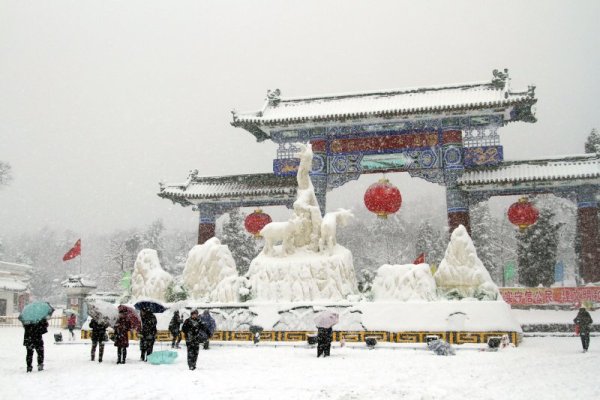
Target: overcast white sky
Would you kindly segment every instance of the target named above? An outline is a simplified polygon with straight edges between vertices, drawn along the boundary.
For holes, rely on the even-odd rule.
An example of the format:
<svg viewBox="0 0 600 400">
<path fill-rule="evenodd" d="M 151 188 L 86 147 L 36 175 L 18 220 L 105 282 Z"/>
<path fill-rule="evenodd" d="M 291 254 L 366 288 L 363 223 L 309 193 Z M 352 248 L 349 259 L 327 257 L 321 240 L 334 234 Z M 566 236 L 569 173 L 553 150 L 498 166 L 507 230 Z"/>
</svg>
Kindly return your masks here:
<svg viewBox="0 0 600 400">
<path fill-rule="evenodd" d="M 232 109 L 249 110 L 261 108 L 267 89 L 281 88 L 283 96 L 294 96 L 491 80 L 492 69 L 508 67 L 514 90 L 537 84 L 537 124 L 510 124 L 500 131 L 507 160 L 582 153 L 584 142 L 592 127 L 600 127 L 600 46 L 600 1 L 294 1 L 92 1 L 76 0 L 34 1 L 0 0 L 0 159 L 13 165 L 14 182 L 0 190 L 0 235 L 42 228 L 69 229 L 83 234 L 146 225 L 159 216 L 170 227 L 197 230 L 197 214 L 156 196 L 159 181 L 184 181 L 190 169 L 198 168 L 203 175 L 222 175 L 270 171 L 276 148 L 272 143 L 258 143 L 248 132 L 230 126 Z M 361 199 L 366 186 L 377 179 L 369 175 L 329 195 L 329 205 L 340 207 Z M 393 179 L 400 183 L 404 199 L 430 185 L 398 174 Z"/>
</svg>

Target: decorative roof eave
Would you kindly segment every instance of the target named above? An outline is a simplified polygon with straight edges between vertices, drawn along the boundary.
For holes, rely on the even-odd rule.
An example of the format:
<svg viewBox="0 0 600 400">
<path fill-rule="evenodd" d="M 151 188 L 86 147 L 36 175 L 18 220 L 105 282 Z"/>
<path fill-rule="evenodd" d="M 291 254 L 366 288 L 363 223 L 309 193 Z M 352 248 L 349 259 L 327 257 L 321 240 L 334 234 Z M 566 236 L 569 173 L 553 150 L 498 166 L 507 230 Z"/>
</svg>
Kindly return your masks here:
<svg viewBox="0 0 600 400">
<path fill-rule="evenodd" d="M 564 157 L 558 157 L 534 160 L 506 161 L 495 167 L 478 167 L 467 169 L 457 182 L 460 187 L 466 190 L 480 190 L 484 187 L 492 185 L 519 185 L 524 184 L 538 186 L 550 186 L 554 182 L 563 182 L 560 186 L 577 186 L 585 184 L 600 185 L 600 156 L 596 154 L 584 154 Z M 568 181 L 568 185 L 563 184 Z"/>
<path fill-rule="evenodd" d="M 481 102 L 454 106 L 450 105 L 446 106 L 425 107 L 382 111 L 352 113 L 315 116 L 263 120 L 261 117 L 241 119 L 234 114 L 234 120 L 231 125 L 237 127 L 241 127 L 254 134 L 258 139 L 257 132 L 262 136 L 266 135 L 268 136 L 260 139 L 264 140 L 269 136 L 259 126 L 264 126 L 268 127 L 283 124 L 287 125 L 311 122 L 319 122 L 319 123 L 336 121 L 343 122 L 356 119 L 379 118 L 388 119 L 396 117 L 400 117 L 404 118 L 426 114 L 476 110 L 495 108 L 516 106 L 519 111 L 513 120 L 521 120 L 524 122 L 534 122 L 536 121 L 531 108 L 538 100 L 534 98 L 528 99 L 519 98 L 492 102 Z"/>
<path fill-rule="evenodd" d="M 247 202 L 252 203 L 258 201 L 281 200 L 287 201 L 294 198 L 296 194 L 297 184 L 295 176 L 285 177 L 278 177 L 270 173 L 212 177 L 197 177 L 197 171 L 192 171 L 185 184 L 161 184 L 158 197 L 166 198 L 185 207 L 195 205 L 201 202 Z M 282 201 L 273 201 L 278 204 Z"/>
</svg>

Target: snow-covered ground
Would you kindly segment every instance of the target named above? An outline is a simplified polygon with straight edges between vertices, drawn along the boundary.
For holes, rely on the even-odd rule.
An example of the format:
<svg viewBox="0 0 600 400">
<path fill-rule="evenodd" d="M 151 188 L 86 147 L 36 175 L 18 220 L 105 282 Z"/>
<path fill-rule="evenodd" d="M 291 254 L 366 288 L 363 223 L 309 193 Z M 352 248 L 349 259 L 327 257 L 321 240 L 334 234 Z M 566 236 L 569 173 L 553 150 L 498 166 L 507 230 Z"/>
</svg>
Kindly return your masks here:
<svg viewBox="0 0 600 400">
<path fill-rule="evenodd" d="M 592 337 L 589 353 L 582 354 L 579 337 L 560 337 L 526 338 L 520 347 L 499 352 L 483 352 L 473 347 L 457 346 L 457 356 L 437 356 L 420 346 L 379 345 L 373 350 L 349 346 L 342 348 L 335 342 L 329 359 L 316 358 L 316 349 L 302 345 L 262 343 L 257 347 L 250 344 L 214 343 L 210 350 L 200 352 L 197 371 L 188 370 L 185 359 L 185 347 L 180 350 L 175 364 L 155 366 L 139 361 L 139 348 L 134 344 L 130 346 L 127 365 L 116 365 L 116 348 L 108 343 L 103 364 L 89 361 L 90 341 L 80 340 L 60 345 L 53 344 L 54 329 L 44 336 L 46 344 L 46 371 L 25 373 L 25 351 L 22 345 L 22 328 L 0 328 L 0 398 L 5 399 L 171 399 L 327 399 L 565 399 L 599 399 L 600 395 L 597 373 L 600 362 L 600 337 Z"/>
</svg>

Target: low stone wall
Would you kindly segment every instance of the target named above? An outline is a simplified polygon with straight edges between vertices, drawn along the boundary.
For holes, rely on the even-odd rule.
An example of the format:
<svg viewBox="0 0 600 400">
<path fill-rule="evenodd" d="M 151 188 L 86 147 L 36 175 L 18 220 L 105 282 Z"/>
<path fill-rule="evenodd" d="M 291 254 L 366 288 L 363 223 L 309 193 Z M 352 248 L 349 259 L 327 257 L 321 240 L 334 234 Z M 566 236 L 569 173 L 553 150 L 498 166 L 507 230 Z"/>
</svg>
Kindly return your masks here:
<svg viewBox="0 0 600 400">
<path fill-rule="evenodd" d="M 516 332 L 495 331 L 485 332 L 448 332 L 430 331 L 408 332 L 364 331 L 333 331 L 333 341 L 339 341 L 343 339 L 347 342 L 364 342 L 367 337 L 375 337 L 379 342 L 398 343 L 425 343 L 427 336 L 434 335 L 452 344 L 485 344 L 490 337 L 496 337 L 507 334 L 513 344 L 518 345 L 521 340 L 521 334 Z M 317 331 L 261 331 L 260 336 L 260 341 L 290 342 L 307 341 L 309 335 L 314 335 Z M 249 331 L 216 331 L 210 340 L 223 341 L 252 341 L 255 335 Z M 171 341 L 172 337 L 168 331 L 160 330 L 157 334 L 156 341 Z M 91 331 L 86 330 L 81 330 L 81 339 L 91 339 Z M 131 340 L 138 340 L 137 333 L 132 331 L 129 336 Z"/>
</svg>

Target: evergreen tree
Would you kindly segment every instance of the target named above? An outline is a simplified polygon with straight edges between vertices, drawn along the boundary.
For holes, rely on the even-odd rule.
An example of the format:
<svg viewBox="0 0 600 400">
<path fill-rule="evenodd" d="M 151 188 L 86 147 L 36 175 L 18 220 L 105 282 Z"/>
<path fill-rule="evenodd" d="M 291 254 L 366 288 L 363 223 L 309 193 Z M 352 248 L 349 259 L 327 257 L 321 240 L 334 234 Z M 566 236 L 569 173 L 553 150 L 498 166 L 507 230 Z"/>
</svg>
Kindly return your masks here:
<svg viewBox="0 0 600 400">
<path fill-rule="evenodd" d="M 223 244 L 227 245 L 236 263 L 237 270 L 240 275 L 245 275 L 249 268 L 251 261 L 258 255 L 259 251 L 255 238 L 246 232 L 244 225 L 244 220 L 238 208 L 228 213 L 229 219 L 223 226 L 220 240 Z"/>
<path fill-rule="evenodd" d="M 600 151 L 600 135 L 598 134 L 596 129 L 594 127 L 590 133 L 586 141 L 585 146 L 585 153 L 599 153 Z"/>
<path fill-rule="evenodd" d="M 559 236 L 559 230 L 562 224 L 554 222 L 554 212 L 548 208 L 542 208 L 537 222 L 533 225 L 518 233 L 517 236 L 517 247 L 518 265 L 519 283 L 528 287 L 535 287 L 541 284 L 547 288 L 554 283 L 554 270 L 557 259 L 557 255 Z"/>
<path fill-rule="evenodd" d="M 418 226 L 415 245 L 415 257 L 419 256 L 423 252 L 425 255 L 425 262 L 437 266 L 443 258 L 444 256 L 448 241 L 446 232 L 434 229 L 429 221 L 426 220 Z"/>
<path fill-rule="evenodd" d="M 472 238 L 478 257 L 482 262 L 490 274 L 496 284 L 502 285 L 503 281 L 503 267 L 502 263 L 505 261 L 502 256 L 503 250 L 501 242 L 498 240 L 500 237 L 500 222 L 491 216 L 488 202 L 480 202 L 470 208 L 470 218 Z"/>
</svg>

